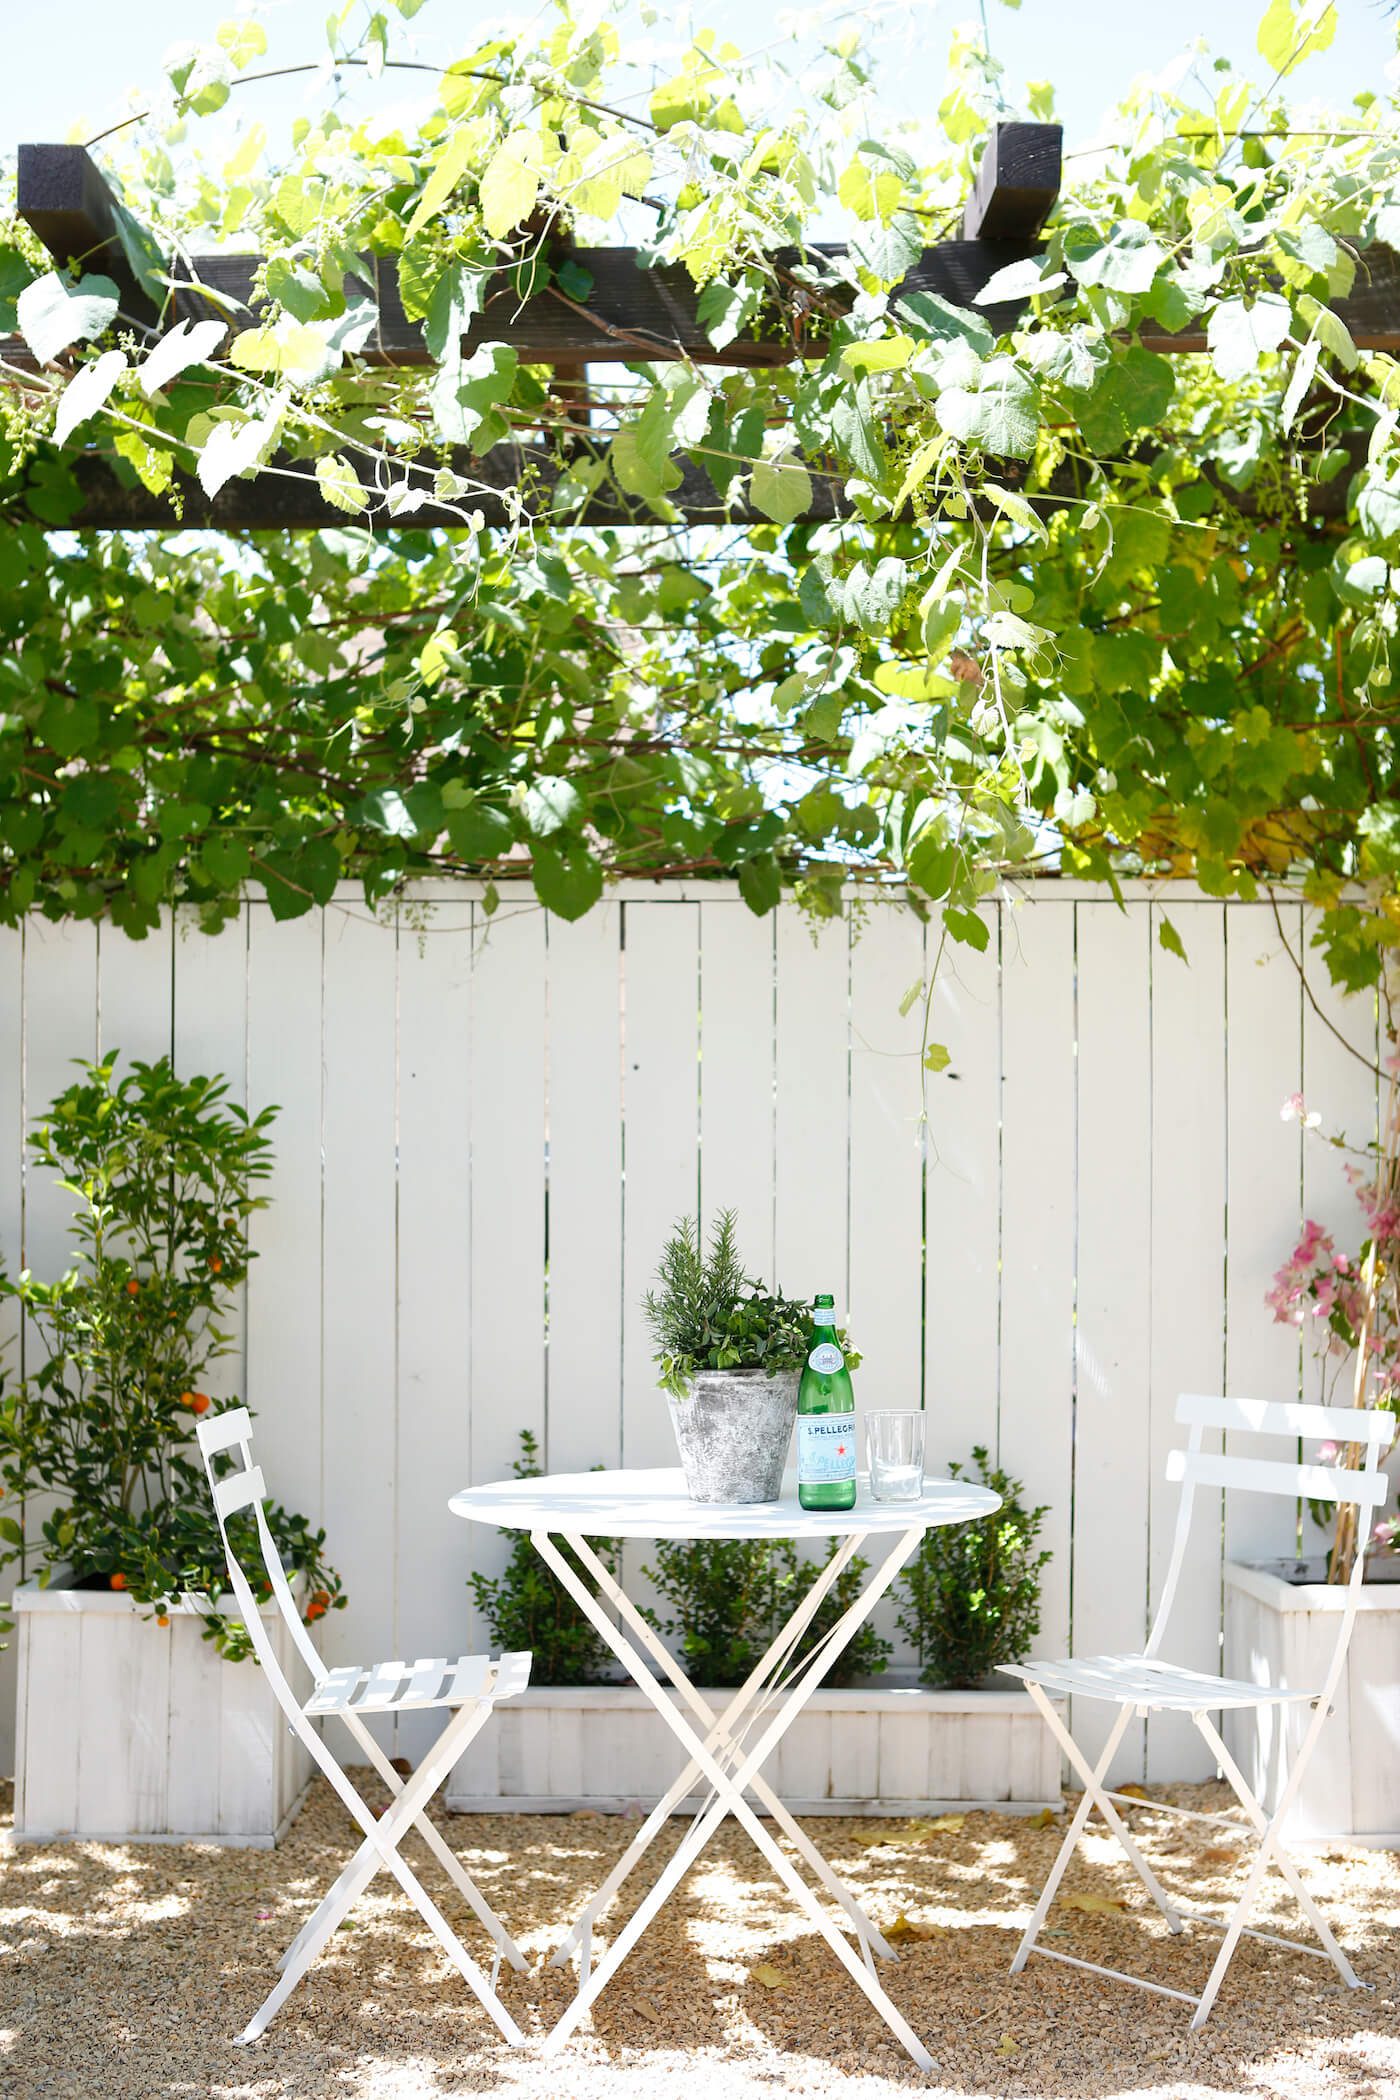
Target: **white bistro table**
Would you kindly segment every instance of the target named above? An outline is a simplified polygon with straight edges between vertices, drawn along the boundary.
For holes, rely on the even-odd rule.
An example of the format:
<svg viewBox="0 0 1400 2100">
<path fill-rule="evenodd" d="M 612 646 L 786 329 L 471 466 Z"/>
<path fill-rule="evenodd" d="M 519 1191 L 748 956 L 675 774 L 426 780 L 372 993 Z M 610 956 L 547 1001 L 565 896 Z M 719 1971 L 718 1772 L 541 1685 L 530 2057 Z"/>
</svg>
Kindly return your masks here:
<svg viewBox="0 0 1400 2100">
<path fill-rule="evenodd" d="M 579 1990 L 548 2039 L 556 2047 L 573 2031 L 727 1815 L 736 1819 L 920 2068 L 932 2069 L 931 2056 L 889 1998 L 876 1973 L 875 1959 L 898 1960 L 897 1955 L 764 1778 L 761 1768 L 930 1528 L 984 1518 L 1000 1506 L 996 1494 L 963 1481 L 928 1480 L 918 1501 L 876 1503 L 862 1477 L 853 1510 L 804 1511 L 790 1478 L 779 1501 L 765 1504 L 705 1504 L 691 1500 L 680 1469 L 627 1469 L 498 1481 L 453 1495 L 450 1508 L 469 1521 L 529 1532 L 532 1544 L 670 1728 L 685 1754 L 685 1765 L 552 1957 L 557 1967 L 579 1956 Z M 600 1538 L 667 1540 L 833 1540 L 836 1547 L 753 1672 L 717 1718 L 588 1542 Z M 709 1796 L 662 1874 L 595 1965 L 591 1953 L 594 1924 L 697 1779 L 708 1782 Z M 793 1666 L 803 1636 L 843 1569 L 865 1548 L 874 1560 L 864 1588 L 819 1642 Z M 766 1812 L 842 1915 L 839 1926 L 756 1811 Z"/>
</svg>

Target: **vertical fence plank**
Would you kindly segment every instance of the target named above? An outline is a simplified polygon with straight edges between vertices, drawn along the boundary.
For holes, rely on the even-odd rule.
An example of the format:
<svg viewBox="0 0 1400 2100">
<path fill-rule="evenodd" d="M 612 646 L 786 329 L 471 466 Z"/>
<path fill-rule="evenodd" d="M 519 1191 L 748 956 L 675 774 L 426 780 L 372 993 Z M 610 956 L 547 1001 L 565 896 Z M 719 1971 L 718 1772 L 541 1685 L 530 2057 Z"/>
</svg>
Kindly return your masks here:
<svg viewBox="0 0 1400 2100">
<path fill-rule="evenodd" d="M 999 1437 L 999 1329 L 1001 1210 L 1000 1122 L 1002 1070 L 998 907 L 988 906 L 981 915 L 991 934 L 985 951 L 947 943 L 933 994 L 929 1034 L 950 1053 L 947 1069 L 929 1079 L 930 1122 L 927 1185 L 926 1396 L 935 1442 L 930 1456 L 937 1471 L 951 1458 L 967 1465 L 973 1446 L 983 1444 L 996 1463 Z M 929 928 L 930 957 L 937 950 L 938 930 Z"/>
<path fill-rule="evenodd" d="M 1305 914 L 1301 960 L 1306 987 L 1303 1008 L 1303 1092 L 1308 1109 L 1322 1117 L 1318 1127 L 1305 1135 L 1303 1147 L 1303 1214 L 1333 1234 L 1338 1251 L 1355 1257 L 1367 1226 L 1346 1169 L 1359 1167 L 1366 1181 L 1373 1179 L 1373 1163 L 1365 1149 L 1378 1138 L 1385 1096 L 1376 1072 L 1383 1046 L 1379 1034 L 1378 996 L 1374 988 L 1348 995 L 1332 983 L 1324 958 L 1309 943 L 1315 920 Z M 1304 1327 L 1303 1397 L 1350 1405 L 1355 1389 L 1355 1357 L 1337 1358 L 1318 1350 Z M 1302 1551 L 1313 1555 L 1330 1549 L 1333 1525 L 1317 1526 L 1305 1504 L 1300 1513 Z M 1339 1150 L 1331 1140 L 1342 1139 L 1345 1149 Z"/>
<path fill-rule="evenodd" d="M 1053 1656 L 1068 1654 L 1074 1431 L 1075 1116 L 1074 905 L 1038 898 L 1003 910 L 1002 953 L 1003 1049 L 1003 1149 L 1000 1457 L 1007 1470 L 1024 1481 L 1028 1504 L 1048 1506 L 1042 1542 L 1054 1556 L 1043 1573 L 1041 1623 L 1034 1653 Z"/>
<path fill-rule="evenodd" d="M 279 1500 L 318 1523 L 324 1520 L 322 1348 L 322 1164 L 323 1150 L 322 1001 L 324 919 L 319 913 L 279 924 L 264 904 L 249 905 L 247 976 L 247 1087 L 250 1112 L 279 1106 L 269 1132 L 273 1146 L 273 1173 L 263 1188 L 269 1207 L 254 1214 L 249 1235 L 253 1254 L 247 1289 L 246 1393 L 256 1417 L 257 1454 Z"/>
<path fill-rule="evenodd" d="M 120 1051 L 119 1073 L 126 1073 L 137 1060 L 150 1062 L 173 1053 L 172 978 L 173 917 L 165 913 L 158 926 L 142 940 L 133 940 L 106 922 L 98 927 L 98 1034 L 100 1055 Z"/>
<path fill-rule="evenodd" d="M 173 1061 L 179 1077 L 222 1076 L 228 1084 L 228 1103 L 247 1108 L 247 909 L 216 936 L 201 935 L 193 912 L 179 911 L 174 924 L 174 964 Z M 210 1385 L 218 1400 L 246 1396 L 246 1287 L 240 1287 L 225 1323 L 230 1339 L 228 1352 L 210 1371 Z"/>
<path fill-rule="evenodd" d="M 1228 1148 L 1227 1391 L 1238 1397 L 1292 1399 L 1300 1392 L 1300 1346 L 1297 1331 L 1274 1324 L 1264 1296 L 1278 1265 L 1296 1241 L 1301 1219 L 1301 1140 L 1297 1124 L 1280 1121 L 1280 1105 L 1301 1086 L 1301 989 L 1296 970 L 1285 954 L 1272 908 L 1265 904 L 1232 904 L 1227 910 L 1227 1084 Z M 1238 1493 L 1225 1499 L 1225 1547 L 1228 1558 L 1247 1560 L 1292 1552 L 1296 1539 L 1296 1511 L 1282 1497 Z M 1251 1437 L 1239 1443 L 1246 1456 L 1296 1456 L 1283 1442 Z M 1288 905 L 1280 913 L 1289 948 L 1299 954 L 1300 912 Z"/>
<path fill-rule="evenodd" d="M 621 906 L 605 901 L 574 925 L 554 918 L 548 922 L 549 1022 L 548 1120 L 549 1124 L 548 1241 L 549 1269 L 548 1434 L 544 1461 L 550 1471 L 572 1471 L 619 1463 L 622 1360 Z"/>
<path fill-rule="evenodd" d="M 726 1207 L 737 1211 L 741 1250 L 752 1271 L 770 1280 L 773 1272 L 774 1154 L 774 965 L 775 915 L 758 918 L 739 901 L 717 897 L 700 905 L 701 977 L 701 1200 L 706 1216 Z"/>
<path fill-rule="evenodd" d="M 848 1247 L 849 1207 L 849 933 L 846 919 L 809 925 L 799 912 L 780 915 L 776 943 L 776 1128 L 775 1279 L 789 1296 L 810 1300 L 817 1291 L 832 1290 L 840 1308 L 849 1298 Z"/>
<path fill-rule="evenodd" d="M 326 919 L 323 1046 L 324 1208 L 322 1292 L 325 1514 L 331 1556 L 346 1582 L 350 1608 L 326 1621 L 325 1657 L 334 1663 L 361 1656 L 380 1660 L 396 1653 L 397 1491 L 396 1295 L 397 927 L 333 909 Z M 387 1746 L 393 1729 L 387 1722 L 375 1729 Z"/>
<path fill-rule="evenodd" d="M 469 1529 L 447 1509 L 448 1494 L 469 1479 L 471 1458 L 471 1339 L 467 1288 L 471 1262 L 470 1107 L 472 907 L 450 902 L 419 931 L 401 920 L 399 941 L 398 1156 L 396 1613 L 391 1652 L 398 1657 L 463 1653 L 470 1641 L 470 1605 L 466 1586 L 471 1547 Z M 400 1715 L 395 1732 L 398 1753 L 417 1763 L 441 1729 L 440 1714 Z"/>
<path fill-rule="evenodd" d="M 22 1201 L 24 1133 L 22 1091 L 23 1059 L 23 933 L 20 927 L 0 927 L 0 1272 L 16 1275 L 21 1267 L 23 1236 Z M 14 1772 L 19 1638 L 15 1630 L 0 1653 L 0 1773 Z M 12 1298 L 0 1299 L 0 1379 L 11 1385 L 21 1373 L 18 1311 Z M 22 1569 L 16 1561 L 0 1577 L 6 1600 Z M 5 1514 L 20 1522 L 22 1511 L 7 1504 Z"/>
<path fill-rule="evenodd" d="M 628 1466 L 671 1465 L 677 1461 L 665 1400 L 657 1389 L 652 1340 L 639 1309 L 665 1240 L 679 1217 L 697 1212 L 699 1175 L 699 906 L 687 902 L 625 905 L 624 1116 L 625 1171 L 622 1460 Z"/>
<path fill-rule="evenodd" d="M 1149 952 L 1147 913 L 1126 913 L 1108 902 L 1077 905 L 1079 1201 L 1073 1648 L 1077 1654 L 1141 1651 L 1146 1636 L 1148 1605 L 1150 1226 L 1151 1177 Z M 1106 1703 L 1078 1702 L 1074 1709 L 1075 1735 L 1096 1758 L 1115 1715 Z M 1123 1738 L 1110 1776 L 1141 1779 L 1144 1753 L 1144 1725 L 1133 1721 Z"/>
<path fill-rule="evenodd" d="M 863 1356 L 857 1382 L 861 1407 L 921 1407 L 923 1394 L 922 1345 L 924 1154 L 920 1052 L 922 1036 L 921 1001 L 901 1016 L 902 995 L 923 976 L 924 928 L 911 911 L 899 905 L 876 905 L 856 932 L 851 958 L 850 1314 L 854 1339 Z"/>
<path fill-rule="evenodd" d="M 506 1475 L 519 1454 L 519 1432 L 526 1428 L 542 1441 L 545 1427 L 545 1090 L 546 962 L 544 914 L 536 908 L 503 906 L 476 940 L 472 977 L 471 1174 L 471 1479 L 478 1483 Z M 508 1551 L 500 1534 L 471 1525 L 466 1542 L 473 1567 L 497 1573 Z M 484 1629 L 474 1621 L 474 1639 L 484 1643 Z"/>
<path fill-rule="evenodd" d="M 1152 906 L 1152 1125 L 1149 1602 L 1155 1613 L 1170 1560 L 1180 1490 L 1165 1480 L 1166 1455 L 1185 1439 L 1174 1418 L 1179 1393 L 1223 1391 L 1225 1244 L 1225 907 L 1211 902 L 1178 904 L 1168 895 L 1165 906 Z M 1221 1580 L 1221 1497 L 1199 1490 L 1190 1547 L 1182 1570 L 1162 1652 L 1186 1666 L 1210 1673 L 1220 1668 Z M 1188 1716 L 1160 1712 L 1147 1719 L 1147 1779 L 1213 1777 L 1214 1761 Z M 1160 913 L 1167 908 L 1189 957 L 1186 964 L 1162 948 L 1156 934 Z"/>
</svg>

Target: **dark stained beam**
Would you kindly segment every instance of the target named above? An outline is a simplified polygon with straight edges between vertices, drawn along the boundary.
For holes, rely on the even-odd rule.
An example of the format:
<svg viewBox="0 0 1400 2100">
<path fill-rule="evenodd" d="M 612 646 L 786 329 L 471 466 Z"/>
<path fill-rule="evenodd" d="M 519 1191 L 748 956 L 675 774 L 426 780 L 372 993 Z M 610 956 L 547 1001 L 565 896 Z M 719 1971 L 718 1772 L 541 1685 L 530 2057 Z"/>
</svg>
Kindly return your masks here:
<svg viewBox="0 0 1400 2100">
<path fill-rule="evenodd" d="M 1400 255 L 1384 244 L 1375 243 L 1357 252 L 1355 281 L 1349 295 L 1329 301 L 1330 310 L 1343 322 L 1358 349 L 1400 354 Z M 1138 332 L 1142 344 L 1156 351 L 1171 354 L 1203 351 L 1207 345 L 1204 325 L 1193 324 L 1175 334 L 1146 319 L 1140 324 Z"/>
<path fill-rule="evenodd" d="M 1062 171 L 1062 126 L 1012 121 L 996 124 L 988 138 L 962 222 L 962 236 L 965 241 L 1029 241 L 1042 229 L 1059 193 Z"/>
<path fill-rule="evenodd" d="M 280 463 L 278 472 L 228 482 L 211 503 L 193 477 L 177 472 L 174 486 L 183 504 L 178 517 L 167 497 L 150 495 L 128 469 L 93 451 L 72 463 L 85 500 L 67 524 L 74 529 L 180 530 L 195 527 L 225 531 L 294 530 L 353 526 L 361 522 L 325 504 L 309 463 Z M 526 513 L 537 520 L 556 516 L 566 523 L 616 527 L 655 524 L 657 515 L 605 482 L 582 510 L 552 511 L 552 492 L 562 469 L 547 449 L 527 444 L 499 445 L 480 460 L 458 453 L 452 462 L 458 472 L 486 485 L 486 491 L 461 498 L 462 510 L 480 509 L 489 526 L 509 522 L 505 492 L 523 487 Z M 727 512 L 703 469 L 682 454 L 673 461 L 683 479 L 670 498 L 686 524 L 760 526 L 771 522 L 740 500 Z M 1366 433 L 1347 433 L 1343 441 L 1352 455 L 1351 468 L 1308 490 L 1308 520 L 1333 527 L 1345 518 L 1349 484 L 1366 457 Z M 1083 478 L 1075 463 L 1066 462 L 1052 475 L 1047 489 L 1030 495 L 1031 506 L 1044 515 L 1084 499 Z M 813 473 L 813 502 L 799 523 L 817 523 L 851 514 L 841 480 Z M 428 504 L 394 522 L 377 513 L 363 521 L 375 532 L 461 524 L 456 513 Z M 1272 514 L 1270 497 L 1252 489 L 1239 491 L 1215 481 L 1221 501 L 1244 516 Z M 1001 486 L 1023 488 L 1028 473 L 1025 462 L 1005 460 L 991 463 Z"/>
<path fill-rule="evenodd" d="M 80 145 L 20 144 L 17 162 L 17 197 L 21 214 L 59 266 L 78 264 L 86 273 L 107 275 L 118 286 L 124 311 L 137 318 L 153 321 L 156 311 L 139 288 L 118 234 L 116 201 L 100 169 Z"/>
</svg>

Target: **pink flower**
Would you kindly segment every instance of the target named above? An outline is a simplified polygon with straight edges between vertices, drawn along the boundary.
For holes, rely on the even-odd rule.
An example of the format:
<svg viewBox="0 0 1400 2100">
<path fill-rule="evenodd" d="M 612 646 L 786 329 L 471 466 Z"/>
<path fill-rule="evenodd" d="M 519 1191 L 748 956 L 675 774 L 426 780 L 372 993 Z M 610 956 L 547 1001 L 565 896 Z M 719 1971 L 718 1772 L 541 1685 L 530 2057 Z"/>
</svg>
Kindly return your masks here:
<svg viewBox="0 0 1400 2100">
<path fill-rule="evenodd" d="M 1296 1091 L 1286 1099 L 1280 1110 L 1280 1118 L 1285 1121 L 1297 1121 L 1303 1129 L 1317 1128 L 1321 1121 L 1320 1112 L 1308 1110 L 1302 1094 Z"/>
<path fill-rule="evenodd" d="M 1326 1465 L 1334 1463 L 1338 1454 L 1338 1445 L 1332 1441 L 1325 1441 L 1318 1446 L 1316 1457 L 1318 1463 Z"/>
</svg>

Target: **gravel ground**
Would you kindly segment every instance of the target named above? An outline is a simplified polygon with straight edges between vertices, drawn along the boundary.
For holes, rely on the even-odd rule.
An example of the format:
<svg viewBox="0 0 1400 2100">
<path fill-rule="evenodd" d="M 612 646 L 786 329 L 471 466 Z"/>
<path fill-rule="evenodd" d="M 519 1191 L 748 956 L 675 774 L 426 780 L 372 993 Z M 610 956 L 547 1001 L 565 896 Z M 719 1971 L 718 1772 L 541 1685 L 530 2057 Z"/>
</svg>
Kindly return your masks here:
<svg viewBox="0 0 1400 2100">
<path fill-rule="evenodd" d="M 1312 1884 L 1371 1991 L 1350 1994 L 1323 1962 L 1245 1942 L 1207 2028 L 1190 2036 L 1187 2007 L 1042 1961 L 1014 1980 L 1006 1972 L 1029 1903 L 1051 1861 L 1060 1829 L 983 1812 L 952 1826 L 820 1820 L 811 1831 L 881 1924 L 912 1927 L 888 1988 L 937 2061 L 927 2080 L 909 2062 L 731 1822 L 560 2056 L 506 2049 L 396 1887 L 379 1879 L 259 2046 L 239 2051 L 229 2041 L 274 1981 L 274 1960 L 352 1848 L 349 1821 L 321 1782 L 278 1852 L 85 1844 L 0 1851 L 0 2095 L 18 2100 L 427 2100 L 470 2092 L 533 2100 L 743 2100 L 774 2091 L 873 2099 L 921 2090 L 957 2096 L 1241 2095 L 1304 2099 L 1400 2093 L 1400 1858 L 1344 1851 L 1314 1857 Z M 444 1829 L 528 1953 L 541 1958 L 633 1833 L 626 1817 L 440 1817 Z M 1204 1977 L 1217 1940 L 1199 1933 L 1172 1944 L 1101 1824 L 1083 1847 L 1050 1920 L 1055 1945 L 1190 1989 Z M 1243 1870 L 1229 1835 L 1137 1811 L 1132 1820 L 1167 1883 L 1197 1902 L 1219 1908 Z M 543 2034 L 571 1994 L 562 1971 L 507 1975 L 502 1992 L 529 2036 Z M 1275 1930 L 1298 1931 L 1291 1903 L 1276 1880 L 1267 1892 Z M 478 1955 L 485 1939 L 451 1892 L 443 1906 Z M 1188 1806 L 1223 1806 L 1223 1788 L 1165 1789 Z M 674 1821 L 640 1871 L 677 1843 L 685 1825 Z M 415 1863 L 436 1894 L 442 1880 L 417 1844 Z"/>
</svg>

